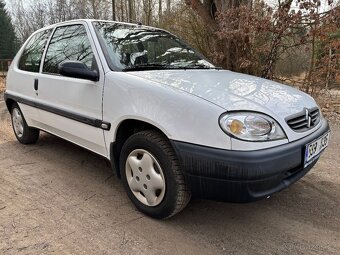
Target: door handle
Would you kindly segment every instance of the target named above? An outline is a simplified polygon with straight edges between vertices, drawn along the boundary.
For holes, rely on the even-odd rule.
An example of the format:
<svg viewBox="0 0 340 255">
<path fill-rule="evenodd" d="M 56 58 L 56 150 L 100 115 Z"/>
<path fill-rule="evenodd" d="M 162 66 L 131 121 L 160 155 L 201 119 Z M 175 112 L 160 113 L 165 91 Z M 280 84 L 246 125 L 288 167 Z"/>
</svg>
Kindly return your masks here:
<svg viewBox="0 0 340 255">
<path fill-rule="evenodd" d="M 37 91 L 38 89 L 38 79 L 34 79 L 34 90 Z"/>
</svg>

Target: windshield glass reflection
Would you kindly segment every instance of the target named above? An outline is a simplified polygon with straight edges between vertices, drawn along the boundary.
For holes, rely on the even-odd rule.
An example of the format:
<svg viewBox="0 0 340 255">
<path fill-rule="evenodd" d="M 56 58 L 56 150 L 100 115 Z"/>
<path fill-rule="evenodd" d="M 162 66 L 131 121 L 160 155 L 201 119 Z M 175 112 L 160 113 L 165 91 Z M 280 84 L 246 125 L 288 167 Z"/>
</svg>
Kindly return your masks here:
<svg viewBox="0 0 340 255">
<path fill-rule="evenodd" d="M 130 71 L 160 69 L 208 69 L 215 67 L 198 53 L 178 38 L 162 30 L 154 29 L 141 26 L 109 22 L 94 22 L 94 25 L 102 38 L 112 66 L 115 70 Z"/>
</svg>

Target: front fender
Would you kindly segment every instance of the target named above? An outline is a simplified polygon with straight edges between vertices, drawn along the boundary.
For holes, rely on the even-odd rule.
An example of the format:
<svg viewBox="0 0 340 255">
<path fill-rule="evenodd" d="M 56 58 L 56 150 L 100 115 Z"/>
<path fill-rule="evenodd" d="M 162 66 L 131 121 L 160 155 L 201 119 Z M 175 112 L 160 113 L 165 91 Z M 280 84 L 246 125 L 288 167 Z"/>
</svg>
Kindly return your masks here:
<svg viewBox="0 0 340 255">
<path fill-rule="evenodd" d="M 116 131 L 122 121 L 126 119 L 134 119 L 146 122 L 160 129 L 169 139 L 206 146 L 224 149 L 231 149 L 231 143 L 230 139 L 220 128 L 218 124 L 218 117 L 226 110 L 194 95 L 151 81 L 143 79 L 121 72 L 109 72 L 106 78 L 103 101 L 103 118 L 111 121 L 111 130 L 104 133 L 108 147 L 110 143 L 115 141 Z"/>
</svg>

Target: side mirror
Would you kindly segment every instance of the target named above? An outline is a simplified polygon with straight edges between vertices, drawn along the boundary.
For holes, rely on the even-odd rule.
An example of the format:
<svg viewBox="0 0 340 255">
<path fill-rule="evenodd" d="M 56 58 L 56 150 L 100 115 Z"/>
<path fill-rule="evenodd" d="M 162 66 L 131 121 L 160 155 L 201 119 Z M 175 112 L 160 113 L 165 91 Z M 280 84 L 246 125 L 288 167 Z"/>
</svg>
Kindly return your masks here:
<svg viewBox="0 0 340 255">
<path fill-rule="evenodd" d="M 97 81 L 99 80 L 99 76 L 97 71 L 93 71 L 88 68 L 85 64 L 79 61 L 72 61 L 66 60 L 59 64 L 58 68 L 59 74 L 60 74 L 64 76 L 82 79 L 85 79 L 93 81 Z"/>
</svg>

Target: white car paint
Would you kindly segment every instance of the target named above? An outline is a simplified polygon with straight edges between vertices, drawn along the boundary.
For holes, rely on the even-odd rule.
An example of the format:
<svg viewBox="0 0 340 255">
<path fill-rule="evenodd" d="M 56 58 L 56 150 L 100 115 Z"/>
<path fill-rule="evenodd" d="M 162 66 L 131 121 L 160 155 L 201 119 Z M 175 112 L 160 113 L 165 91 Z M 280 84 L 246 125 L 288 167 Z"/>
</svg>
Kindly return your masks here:
<svg viewBox="0 0 340 255">
<path fill-rule="evenodd" d="M 317 130 L 320 124 L 306 132 L 298 133 L 291 130 L 284 120 L 286 117 L 299 112 L 305 107 L 311 108 L 317 106 L 314 100 L 306 94 L 290 87 L 271 81 L 223 70 L 167 70 L 128 72 L 117 72 L 111 71 L 106 61 L 90 20 L 78 20 L 49 26 L 53 28 L 67 24 L 84 24 L 91 42 L 92 49 L 96 57 L 100 71 L 100 82 L 95 82 L 60 76 L 39 73 L 35 74 L 17 69 L 18 63 L 22 48 L 13 61 L 8 74 L 6 92 L 19 96 L 50 104 L 56 107 L 84 114 L 110 122 L 112 127 L 109 131 L 98 129 L 52 113 L 44 112 L 20 103 L 20 106 L 29 125 L 57 135 L 106 157 L 110 159 L 109 144 L 115 141 L 117 128 L 121 122 L 127 119 L 133 119 L 145 121 L 159 128 L 170 139 L 217 148 L 239 150 L 256 150 L 273 147 L 293 141 L 309 135 Z M 218 121 L 220 115 L 231 110 L 247 110 L 260 112 L 269 115 L 279 123 L 287 135 L 287 139 L 263 142 L 248 142 L 234 139 L 225 134 L 219 126 Z M 38 77 L 41 81 L 38 95 L 32 89 L 34 77 Z"/>
</svg>

